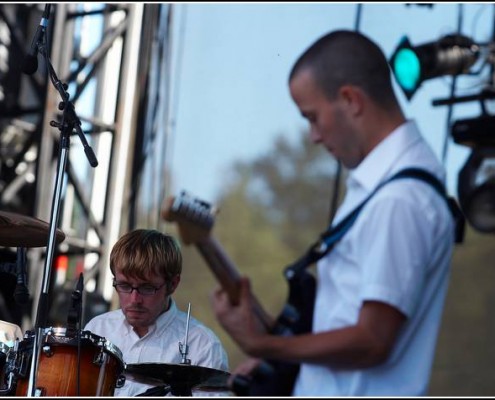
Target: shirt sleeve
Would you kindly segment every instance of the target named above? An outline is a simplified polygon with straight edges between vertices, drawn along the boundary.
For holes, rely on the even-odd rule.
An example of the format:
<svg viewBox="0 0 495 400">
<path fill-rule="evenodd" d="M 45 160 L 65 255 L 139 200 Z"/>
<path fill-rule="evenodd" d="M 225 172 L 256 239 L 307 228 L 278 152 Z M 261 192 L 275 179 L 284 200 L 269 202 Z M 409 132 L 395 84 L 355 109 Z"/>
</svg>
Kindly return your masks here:
<svg viewBox="0 0 495 400">
<path fill-rule="evenodd" d="M 433 239 L 432 226 L 434 219 L 430 212 L 411 198 L 406 198 L 403 193 L 399 195 L 384 196 L 369 204 L 368 208 L 363 210 L 359 240 L 358 262 L 363 266 L 363 278 L 361 284 L 361 301 L 372 300 L 384 302 L 396 308 L 408 317 L 412 314 L 418 302 L 418 298 L 424 286 L 431 244 Z"/>
</svg>

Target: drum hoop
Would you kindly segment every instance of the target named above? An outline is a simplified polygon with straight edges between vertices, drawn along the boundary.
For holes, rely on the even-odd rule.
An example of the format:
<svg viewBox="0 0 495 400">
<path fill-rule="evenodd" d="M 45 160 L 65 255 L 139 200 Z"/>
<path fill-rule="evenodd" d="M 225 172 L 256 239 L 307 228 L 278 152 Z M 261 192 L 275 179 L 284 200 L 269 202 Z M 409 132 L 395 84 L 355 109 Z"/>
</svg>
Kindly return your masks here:
<svg viewBox="0 0 495 400">
<path fill-rule="evenodd" d="M 122 351 L 115 345 L 103 337 L 86 330 L 80 332 L 81 341 L 84 346 L 90 344 L 101 348 L 115 357 L 123 367 L 124 364 Z M 77 337 L 74 331 L 73 335 L 66 327 L 48 327 L 44 329 L 43 337 L 45 343 L 56 345 L 77 345 Z M 34 332 L 28 331 L 24 336 L 25 340 L 29 341 L 29 339 L 34 340 Z"/>
<path fill-rule="evenodd" d="M 111 353 L 114 357 L 118 359 L 123 366 L 124 364 L 122 351 L 115 345 L 106 339 L 103 340 L 105 340 L 104 344 L 104 348 L 107 352 Z"/>
</svg>

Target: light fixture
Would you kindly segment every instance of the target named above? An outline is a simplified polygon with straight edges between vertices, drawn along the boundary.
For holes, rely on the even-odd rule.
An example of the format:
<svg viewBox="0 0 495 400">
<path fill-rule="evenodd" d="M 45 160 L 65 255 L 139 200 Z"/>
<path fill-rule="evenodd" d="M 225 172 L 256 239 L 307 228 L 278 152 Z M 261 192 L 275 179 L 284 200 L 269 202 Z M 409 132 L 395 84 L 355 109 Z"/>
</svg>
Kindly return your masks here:
<svg viewBox="0 0 495 400">
<path fill-rule="evenodd" d="M 478 59 L 480 52 L 480 46 L 468 37 L 462 35 L 455 34 L 445 36 L 437 41 L 413 47 L 406 35 L 401 39 L 389 62 L 398 84 L 403 91 L 407 99 L 410 100 L 423 81 L 445 75 L 456 75 L 468 73 L 470 68 Z"/>
<path fill-rule="evenodd" d="M 484 233 L 495 233 L 495 135 L 493 134 L 495 126 L 495 117 L 486 115 L 477 118 L 456 121 L 452 128 L 452 135 L 456 143 L 466 145 L 473 149 L 467 161 L 460 171 L 458 177 L 458 196 L 460 205 L 467 220 L 473 228 Z"/>
</svg>

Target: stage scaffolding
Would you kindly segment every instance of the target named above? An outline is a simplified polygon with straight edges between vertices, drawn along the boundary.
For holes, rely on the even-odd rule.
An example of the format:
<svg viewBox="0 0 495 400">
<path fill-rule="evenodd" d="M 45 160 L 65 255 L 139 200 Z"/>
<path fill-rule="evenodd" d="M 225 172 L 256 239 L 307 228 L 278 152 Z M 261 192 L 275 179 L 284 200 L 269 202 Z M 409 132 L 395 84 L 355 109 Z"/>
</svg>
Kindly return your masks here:
<svg viewBox="0 0 495 400">
<path fill-rule="evenodd" d="M 63 324 L 70 297 L 80 273 L 84 275 L 85 289 L 83 322 L 114 304 L 108 260 L 111 247 L 121 234 L 136 227 L 160 228 L 159 207 L 167 190 L 166 149 L 168 129 L 172 4 L 58 3 L 52 5 L 47 30 L 47 51 L 54 69 L 61 82 L 65 82 L 86 139 L 96 155 L 99 164 L 95 169 L 89 165 L 80 138 L 74 133 L 71 138 L 58 226 L 66 235 L 65 240 L 57 245 L 50 277 L 51 299 L 50 322 Z M 33 76 L 21 73 L 23 61 L 39 23 L 45 4 L 1 4 L 0 9 L 0 136 L 1 151 L 0 174 L 0 209 L 50 222 L 61 133 L 51 122 L 61 120 L 60 95 L 48 78 L 45 60 L 40 53 L 38 70 Z M 24 329 L 31 328 L 35 317 L 45 265 L 46 247 L 27 248 L 29 286 L 31 302 L 22 322 Z M 9 293 L 3 293 L 6 303 L 10 302 Z M 156 181 L 150 182 L 150 173 Z"/>
</svg>

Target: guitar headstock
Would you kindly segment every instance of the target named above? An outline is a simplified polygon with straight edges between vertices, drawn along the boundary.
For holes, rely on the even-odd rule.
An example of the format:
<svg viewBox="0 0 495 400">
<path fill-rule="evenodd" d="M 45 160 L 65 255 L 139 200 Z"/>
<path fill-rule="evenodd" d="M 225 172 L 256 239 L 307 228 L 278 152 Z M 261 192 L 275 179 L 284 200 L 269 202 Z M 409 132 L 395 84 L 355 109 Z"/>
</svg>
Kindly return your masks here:
<svg viewBox="0 0 495 400">
<path fill-rule="evenodd" d="M 161 215 L 164 220 L 177 223 L 180 235 L 183 242 L 187 245 L 198 242 L 206 238 L 210 235 L 214 223 L 214 219 L 216 211 L 210 204 L 202 200 L 196 198 L 183 191 L 177 197 L 172 196 L 165 199 L 161 211 Z"/>
</svg>

